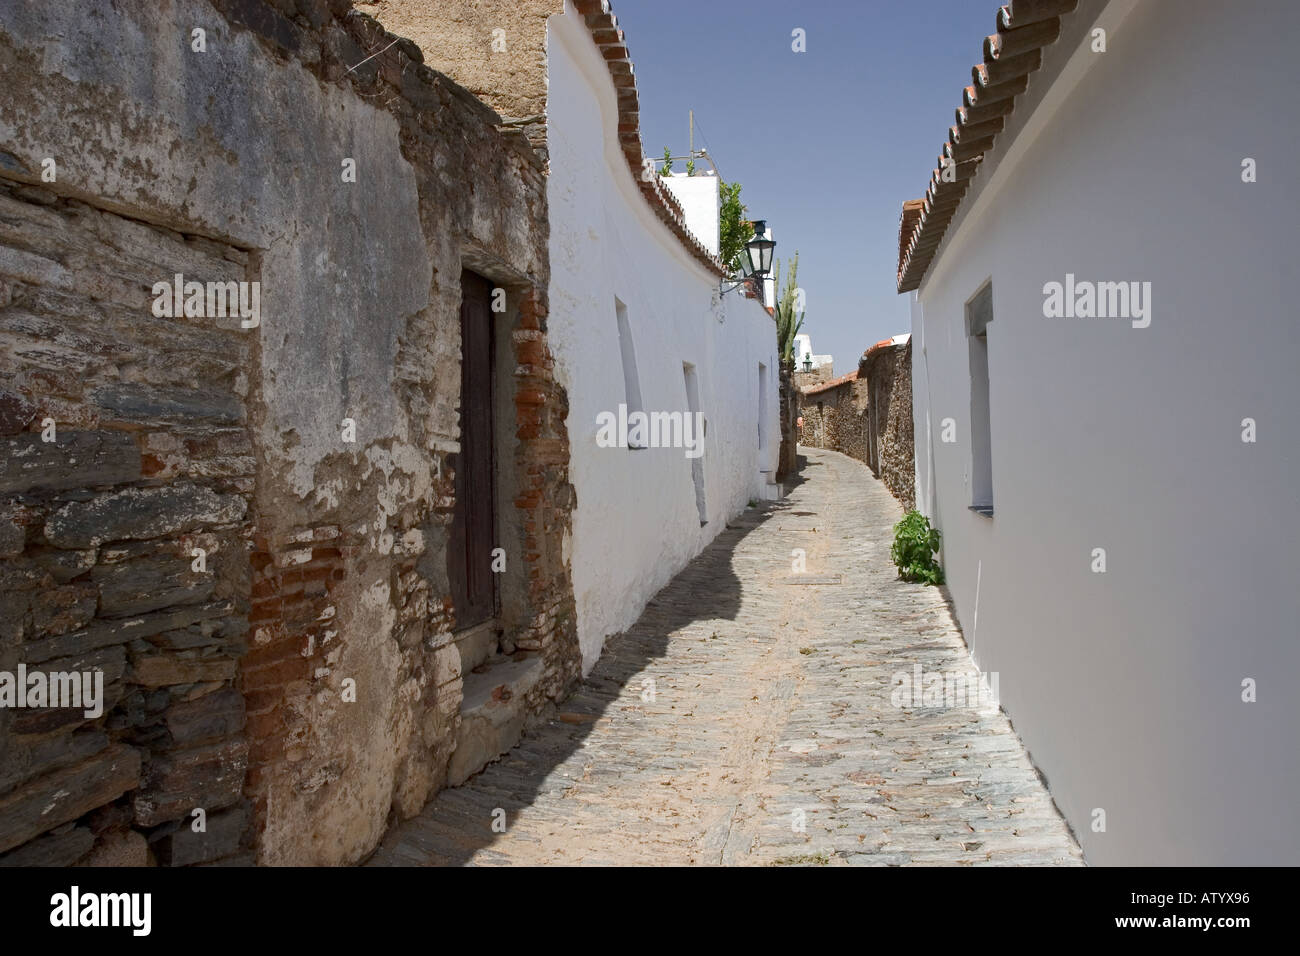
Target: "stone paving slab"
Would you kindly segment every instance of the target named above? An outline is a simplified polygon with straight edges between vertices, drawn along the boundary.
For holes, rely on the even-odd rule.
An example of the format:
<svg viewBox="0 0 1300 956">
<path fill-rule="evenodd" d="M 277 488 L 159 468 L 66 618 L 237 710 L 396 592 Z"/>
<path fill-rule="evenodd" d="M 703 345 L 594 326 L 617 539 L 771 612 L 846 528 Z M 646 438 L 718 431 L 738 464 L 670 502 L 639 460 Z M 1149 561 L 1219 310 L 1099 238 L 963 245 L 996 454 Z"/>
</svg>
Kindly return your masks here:
<svg viewBox="0 0 1300 956">
<path fill-rule="evenodd" d="M 1081 865 L 1082 855 L 1004 714 L 988 699 L 963 706 L 899 707 L 890 700 L 898 673 L 937 672 L 964 680 L 977 674 L 941 590 L 898 581 L 888 552 L 901 507 L 861 463 L 833 452 L 808 449 L 806 466 L 785 500 L 747 511 L 653 599 L 633 629 L 610 640 L 594 671 L 551 721 L 528 732 L 518 747 L 459 787 L 442 791 L 418 816 L 393 828 L 368 865 Z M 809 580 L 790 588 L 794 548 L 805 549 Z"/>
</svg>

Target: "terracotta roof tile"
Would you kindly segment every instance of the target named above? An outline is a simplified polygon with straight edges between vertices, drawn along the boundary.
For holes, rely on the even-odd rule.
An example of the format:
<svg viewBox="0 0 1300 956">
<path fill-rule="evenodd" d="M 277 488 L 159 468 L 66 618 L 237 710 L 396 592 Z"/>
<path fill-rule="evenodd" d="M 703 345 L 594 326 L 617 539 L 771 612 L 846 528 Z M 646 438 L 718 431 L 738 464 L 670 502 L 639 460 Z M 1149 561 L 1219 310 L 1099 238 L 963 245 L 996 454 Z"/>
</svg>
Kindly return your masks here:
<svg viewBox="0 0 1300 956">
<path fill-rule="evenodd" d="M 1011 0 L 997 11 L 996 32 L 983 40 L 983 62 L 972 68 L 972 84 L 962 88 L 962 104 L 956 109 L 955 118 L 923 199 L 905 201 L 900 219 L 897 289 L 900 294 L 918 288 L 973 177 L 1004 127 L 1005 117 L 1014 110 L 1016 98 L 1028 88 L 1030 74 L 1042 66 L 1042 49 L 1060 37 L 1060 18 L 1074 11 L 1078 0 Z M 943 178 L 945 167 L 951 169 L 949 181 Z"/>
<path fill-rule="evenodd" d="M 864 352 L 860 362 L 864 362 L 870 357 L 885 349 L 893 347 L 901 347 L 905 345 L 907 341 L 907 337 L 903 337 L 903 341 L 897 341 L 898 337 L 892 337 L 879 341 L 870 347 Z"/>
<path fill-rule="evenodd" d="M 802 393 L 806 395 L 814 394 L 826 391 L 833 388 L 839 387 L 854 381 L 858 378 L 858 370 L 854 370 L 846 374 L 819 384 L 805 387 L 801 389 Z"/>
</svg>

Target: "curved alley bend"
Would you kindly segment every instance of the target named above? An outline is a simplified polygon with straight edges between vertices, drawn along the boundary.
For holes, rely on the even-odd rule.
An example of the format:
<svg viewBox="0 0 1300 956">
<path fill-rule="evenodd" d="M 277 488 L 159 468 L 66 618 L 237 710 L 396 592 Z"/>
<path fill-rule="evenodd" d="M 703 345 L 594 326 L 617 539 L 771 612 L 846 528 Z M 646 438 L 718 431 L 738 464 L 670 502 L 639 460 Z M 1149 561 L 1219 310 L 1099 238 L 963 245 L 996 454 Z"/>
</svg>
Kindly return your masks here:
<svg viewBox="0 0 1300 956">
<path fill-rule="evenodd" d="M 369 865 L 628 864 L 889 865 L 924 864 L 1082 864 L 1079 850 L 1006 716 L 988 695 L 964 692 L 982 686 L 940 589 L 899 581 L 888 551 L 902 507 L 861 463 L 833 451 L 803 449 L 809 459 L 785 500 L 748 509 L 654 598 L 632 628 L 612 639 L 578 692 L 526 731 L 520 744 L 461 785 L 441 791 L 421 813 L 391 830 Z M 945 700 L 908 699 L 908 683 L 917 674 L 945 676 Z M 807 556 L 804 574 L 791 573 L 797 548 Z"/>
</svg>

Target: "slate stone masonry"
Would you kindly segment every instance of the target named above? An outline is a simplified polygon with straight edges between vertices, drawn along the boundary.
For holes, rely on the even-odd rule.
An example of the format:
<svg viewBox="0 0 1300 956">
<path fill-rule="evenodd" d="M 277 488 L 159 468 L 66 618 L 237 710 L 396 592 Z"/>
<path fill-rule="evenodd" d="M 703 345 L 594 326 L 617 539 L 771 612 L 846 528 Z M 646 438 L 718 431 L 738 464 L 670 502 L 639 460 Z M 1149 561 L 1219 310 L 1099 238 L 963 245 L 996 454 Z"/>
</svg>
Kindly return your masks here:
<svg viewBox="0 0 1300 956">
<path fill-rule="evenodd" d="M 0 449 L 0 670 L 103 671 L 104 714 L 93 720 L 74 708 L 0 710 L 0 864 L 144 863 L 150 851 L 161 862 L 195 864 L 229 856 L 248 846 L 243 698 L 235 684 L 246 644 L 255 459 L 246 421 L 251 338 L 236 322 L 154 318 L 149 289 L 160 276 L 179 272 L 238 282 L 256 278 L 256 258 L 244 250 L 130 220 L 34 186 L 0 181 Z M 207 815 L 205 832 L 191 829 L 195 808 Z"/>
</svg>

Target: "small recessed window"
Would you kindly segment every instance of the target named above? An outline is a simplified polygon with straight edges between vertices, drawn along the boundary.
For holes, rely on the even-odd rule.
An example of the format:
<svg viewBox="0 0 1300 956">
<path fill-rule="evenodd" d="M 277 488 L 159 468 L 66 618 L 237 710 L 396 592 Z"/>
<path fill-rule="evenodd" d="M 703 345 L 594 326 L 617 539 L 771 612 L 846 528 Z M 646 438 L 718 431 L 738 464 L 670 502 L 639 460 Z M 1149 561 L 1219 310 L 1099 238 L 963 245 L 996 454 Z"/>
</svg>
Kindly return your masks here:
<svg viewBox="0 0 1300 956">
<path fill-rule="evenodd" d="M 634 344 L 626 305 L 616 298 L 615 300 L 620 349 L 625 385 L 625 402 L 628 415 L 637 412 L 644 412 Z M 628 448 L 641 449 L 645 445 L 628 440 Z"/>
<path fill-rule="evenodd" d="M 690 458 L 690 462 L 695 498 L 700 527 L 708 524 L 705 480 L 702 454 Z M 688 411 L 693 422 L 702 420 L 701 407 L 699 382 L 695 365 L 683 362 L 683 369 Z M 701 442 L 707 434 L 707 421 L 698 438 Z"/>
<path fill-rule="evenodd" d="M 971 510 L 989 517 L 993 516 L 993 476 L 992 472 L 988 328 L 993 319 L 992 286 L 990 281 L 966 305 L 966 323 L 969 353 L 971 441 L 970 445 L 971 463 L 970 474 Z"/>
</svg>

